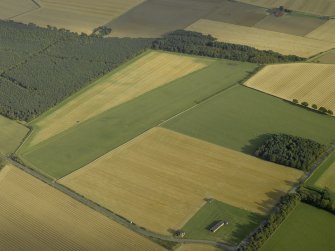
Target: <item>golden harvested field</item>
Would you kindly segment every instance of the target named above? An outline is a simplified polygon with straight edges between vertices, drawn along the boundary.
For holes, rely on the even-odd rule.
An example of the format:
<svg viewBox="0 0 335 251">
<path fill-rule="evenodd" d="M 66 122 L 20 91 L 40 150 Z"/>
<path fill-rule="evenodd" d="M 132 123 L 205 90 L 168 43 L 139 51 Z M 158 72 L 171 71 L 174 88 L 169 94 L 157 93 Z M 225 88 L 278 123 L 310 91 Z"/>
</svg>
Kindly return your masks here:
<svg viewBox="0 0 335 251">
<path fill-rule="evenodd" d="M 259 6 L 269 8 L 278 8 L 279 6 L 283 6 L 288 9 L 304 12 L 310 13 L 323 16 L 334 16 L 335 14 L 335 0 L 240 0 L 238 1 L 242 2 Z"/>
<path fill-rule="evenodd" d="M 39 128 L 29 144 L 33 145 L 36 144 L 59 133 L 99 114 L 109 109 L 143 94 L 158 87 L 205 67 L 214 61 L 207 59 L 198 59 L 194 57 L 151 51 L 132 63 L 127 65 L 114 73 L 112 72 L 101 79 L 95 84 L 70 100 L 54 112 L 33 123 Z"/>
<path fill-rule="evenodd" d="M 50 25 L 59 28 L 65 28 L 75 32 L 82 32 L 90 34 L 94 28 L 105 24 L 113 20 L 144 1 L 145 0 L 98 0 L 94 1 L 90 0 L 40 0 L 41 8 L 39 9 L 20 16 L 14 19 L 16 21 L 27 23 L 31 22 L 41 26 L 45 26 Z"/>
<path fill-rule="evenodd" d="M 30 11 L 38 8 L 38 4 L 37 6 L 33 1 L 29 0 L 1 0 L 0 3 L 0 19 L 9 19 L 16 16 Z"/>
<path fill-rule="evenodd" d="M 260 29 L 252 27 L 248 27 L 202 19 L 187 27 L 187 30 L 200 32 L 206 34 L 210 34 L 217 38 L 220 41 L 251 46 L 263 50 L 272 50 L 285 55 L 296 55 L 302 57 L 309 57 L 335 47 L 335 43 L 329 42 L 282 33 Z"/>
<path fill-rule="evenodd" d="M 335 42 L 335 20 L 329 20 L 318 28 L 306 35 L 306 37 L 316 39 L 333 42 Z"/>
<path fill-rule="evenodd" d="M 203 204 L 205 198 L 211 197 L 240 208 L 260 213 L 266 213 L 270 209 L 281 195 L 289 190 L 302 173 L 294 169 L 284 167 L 206 142 L 162 128 L 153 128 L 153 129 L 105 155 L 86 166 L 63 178 L 60 182 L 88 198 L 89 198 L 134 222 L 139 225 L 156 232 L 167 233 L 168 228 L 179 229 L 188 221 Z"/>
<path fill-rule="evenodd" d="M 309 103 L 310 105 L 315 104 L 319 107 L 323 106 L 328 109 L 335 111 L 335 65 L 327 64 L 318 64 L 296 63 L 294 64 L 289 64 L 271 65 L 267 66 L 247 81 L 245 85 L 269 94 L 291 101 L 296 98 L 300 103 L 305 101 Z"/>
<path fill-rule="evenodd" d="M 317 181 L 315 184 L 317 186 L 321 188 L 328 187 L 331 191 L 335 192 L 335 161 L 322 175 Z"/>
<path fill-rule="evenodd" d="M 177 249 L 175 250 L 178 251 L 223 251 L 222 249 L 215 247 L 206 245 L 190 244 L 185 244 L 183 245 Z"/>
<path fill-rule="evenodd" d="M 12 166 L 6 166 L 0 173 L 0 236 L 1 250 L 24 250 L 28 251 L 43 250 L 118 250 L 122 251 L 135 250 L 155 251 L 164 249 L 152 242 L 105 217 L 38 180 L 18 169 Z"/>
</svg>

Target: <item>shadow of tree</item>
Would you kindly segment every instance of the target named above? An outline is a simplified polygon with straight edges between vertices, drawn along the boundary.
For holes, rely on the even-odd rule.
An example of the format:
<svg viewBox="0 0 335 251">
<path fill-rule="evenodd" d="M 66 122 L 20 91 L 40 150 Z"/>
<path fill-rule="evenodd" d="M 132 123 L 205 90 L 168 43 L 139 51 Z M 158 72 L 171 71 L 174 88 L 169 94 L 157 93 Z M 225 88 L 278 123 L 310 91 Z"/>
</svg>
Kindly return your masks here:
<svg viewBox="0 0 335 251">
<path fill-rule="evenodd" d="M 264 142 L 271 134 L 260 134 L 262 135 L 258 135 L 256 138 L 249 140 L 248 144 L 242 147 L 242 149 L 241 149 L 243 153 L 248 154 L 254 156 L 254 154 L 256 151 Z"/>
</svg>

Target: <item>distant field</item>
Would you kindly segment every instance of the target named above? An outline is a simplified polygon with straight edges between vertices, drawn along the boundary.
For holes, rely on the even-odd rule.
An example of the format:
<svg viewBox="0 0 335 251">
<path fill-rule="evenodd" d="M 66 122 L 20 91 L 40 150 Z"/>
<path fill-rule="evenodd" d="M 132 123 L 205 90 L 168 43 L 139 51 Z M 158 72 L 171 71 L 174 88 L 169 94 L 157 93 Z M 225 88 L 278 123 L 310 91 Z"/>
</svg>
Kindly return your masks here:
<svg viewBox="0 0 335 251">
<path fill-rule="evenodd" d="M 98 0 L 94 1 L 88 0 L 40 0 L 41 8 L 32 12 L 14 18 L 15 21 L 26 23 L 34 23 L 41 26 L 45 26 L 50 25 L 59 28 L 65 28 L 75 32 L 82 32 L 90 34 L 94 28 L 105 24 L 116 18 L 145 0 Z"/>
<path fill-rule="evenodd" d="M 298 15 L 285 15 L 281 17 L 276 17 L 273 15 L 269 15 L 254 25 L 254 27 L 267 30 L 273 31 L 290 34 L 300 36 L 304 36 L 316 29 L 327 21 L 322 19 L 308 16 Z M 310 37 L 313 38 L 319 39 L 316 37 Z"/>
<path fill-rule="evenodd" d="M 307 101 L 310 105 L 315 104 L 319 107 L 323 106 L 335 112 L 335 65 L 325 64 L 295 63 L 297 64 L 289 64 L 271 65 L 267 66 L 247 81 L 245 85 L 269 94 L 291 101 L 296 98 L 300 102 Z"/>
<path fill-rule="evenodd" d="M 8 154 L 13 152 L 17 149 L 28 132 L 29 130 L 28 128 L 20 124 L 15 121 L 10 120 L 2 116 L 0 116 L 0 154 Z"/>
<path fill-rule="evenodd" d="M 254 154 L 255 151 L 264 140 L 264 134 L 271 133 L 284 133 L 311 139 L 324 144 L 328 144 L 335 139 L 335 119 L 329 116 L 321 115 L 293 105 L 289 103 L 252 89 L 242 86 L 236 86 L 193 109 L 169 121 L 163 125 L 164 127 L 226 147 L 249 154 Z"/>
<path fill-rule="evenodd" d="M 335 216 L 323 210 L 304 204 L 299 204 L 297 207 L 279 227 L 269 240 L 264 245 L 259 251 L 283 251 L 281 250 L 290 251 L 294 251 L 301 250 L 305 251 L 326 250 L 335 250 L 334 232 L 335 230 Z"/>
<path fill-rule="evenodd" d="M 35 128 L 34 133 L 29 143 L 30 146 L 34 145 L 83 122 L 114 107 L 130 100 L 160 86 L 205 67 L 214 62 L 213 60 L 209 60 L 169 53 L 155 52 L 150 52 L 115 71 L 113 71 L 100 79 L 95 83 L 70 99 L 53 112 L 49 113 L 30 124 Z"/>
<path fill-rule="evenodd" d="M 56 178 L 59 178 L 89 163 L 95 159 L 153 127 L 196 104 L 200 101 L 218 92 L 235 84 L 245 78 L 256 68 L 255 64 L 235 62 L 224 60 L 213 60 L 213 63 L 207 67 L 155 89 L 125 103 L 115 107 L 97 116 L 59 134 L 58 135 L 32 147 L 22 147 L 19 154 L 26 163 Z"/>
<path fill-rule="evenodd" d="M 18 169 L 11 166 L 7 166 L 0 173 L 0 223 L 1 227 L 0 236 L 1 250 L 25 250 L 29 251 L 42 250 L 129 250 L 155 251 L 164 249 L 141 236 L 140 236 L 100 214 L 78 202 Z"/>
<path fill-rule="evenodd" d="M 186 232 L 185 238 L 188 238 L 206 240 L 223 241 L 232 245 L 237 245 L 253 230 L 257 227 L 264 218 L 263 216 L 238 208 L 229 205 L 219 201 L 215 200 L 206 203 L 186 224 L 182 229 Z M 228 221 L 228 225 L 221 227 L 217 232 L 213 233 L 209 231 L 210 226 L 220 220 Z"/>
<path fill-rule="evenodd" d="M 202 19 L 187 27 L 187 30 L 196 31 L 205 34 L 210 34 L 219 39 L 219 41 L 231 43 L 247 45 L 262 50 L 271 50 L 287 55 L 293 54 L 302 57 L 309 57 L 335 47 L 335 43 L 322 41 L 314 39 L 297 36 L 271 31 L 251 27 L 247 27 Z"/>
<path fill-rule="evenodd" d="M 323 16 L 334 16 L 335 14 L 335 1 L 333 0 L 270 0 L 272 1 L 266 0 L 238 0 L 241 2 L 252 4 L 268 8 L 278 8 L 279 6 L 283 6 L 288 9 L 304 12 L 310 13 Z"/>
<path fill-rule="evenodd" d="M 313 62 L 320 63 L 335 64 L 335 50 L 330 50 L 332 51 L 327 52 L 319 57 L 318 57 L 314 60 L 313 61 Z"/>
<path fill-rule="evenodd" d="M 124 145 L 110 152 L 83 168 L 63 178 L 60 182 L 83 195 L 140 225 L 148 229 L 166 234 L 169 229 L 179 229 L 187 222 L 204 203 L 204 199 L 210 197 L 243 209 L 264 214 L 269 210 L 283 193 L 287 192 L 302 174 L 300 171 L 271 163 L 218 146 L 186 136 L 161 128 L 154 128 Z"/>
<path fill-rule="evenodd" d="M 31 0 L 1 0 L 0 5 L 0 19 L 9 19 L 16 16 L 33 10 L 38 9 L 38 5 L 36 4 Z"/>
<path fill-rule="evenodd" d="M 326 41 L 335 42 L 335 20 L 329 20 L 318 28 L 306 35 L 306 37 L 311 38 L 322 40 Z M 334 2 L 335 4 L 335 1 Z"/>
<path fill-rule="evenodd" d="M 176 249 L 176 251 L 224 251 L 223 249 L 216 247 L 204 245 L 194 244 L 185 244 L 180 247 L 181 248 Z"/>
</svg>

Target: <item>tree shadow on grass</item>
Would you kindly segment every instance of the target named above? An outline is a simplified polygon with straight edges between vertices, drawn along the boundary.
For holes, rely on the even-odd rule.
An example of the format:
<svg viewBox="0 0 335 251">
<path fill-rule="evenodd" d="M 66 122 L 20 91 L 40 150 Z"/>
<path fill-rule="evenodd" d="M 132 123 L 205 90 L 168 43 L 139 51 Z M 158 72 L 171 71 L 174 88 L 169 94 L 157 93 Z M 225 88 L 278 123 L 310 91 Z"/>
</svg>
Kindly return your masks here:
<svg viewBox="0 0 335 251">
<path fill-rule="evenodd" d="M 258 135 L 257 137 L 250 140 L 249 140 L 248 144 L 242 147 L 241 151 L 246 154 L 254 156 L 254 155 L 256 151 L 264 142 L 271 134 L 260 134 L 262 135 Z"/>
</svg>

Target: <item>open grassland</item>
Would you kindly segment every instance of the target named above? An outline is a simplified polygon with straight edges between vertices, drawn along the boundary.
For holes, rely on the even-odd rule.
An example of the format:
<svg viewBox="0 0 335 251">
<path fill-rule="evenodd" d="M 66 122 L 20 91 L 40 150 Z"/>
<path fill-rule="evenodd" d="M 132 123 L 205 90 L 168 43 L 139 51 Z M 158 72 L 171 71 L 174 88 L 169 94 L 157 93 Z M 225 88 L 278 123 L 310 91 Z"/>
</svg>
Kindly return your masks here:
<svg viewBox="0 0 335 251">
<path fill-rule="evenodd" d="M 29 130 L 28 128 L 20 124 L 15 121 L 13 121 L 2 116 L 0 116 L 0 154 L 8 154 L 13 152 L 17 149 L 28 132 Z"/>
<path fill-rule="evenodd" d="M 304 36 L 316 29 L 321 25 L 325 23 L 326 20 L 314 17 L 301 15 L 285 15 L 281 17 L 277 17 L 273 15 L 268 15 L 263 19 L 253 26 L 253 27 L 267 30 L 290 34 L 300 36 Z M 319 39 L 315 37 L 311 37 L 311 38 Z"/>
<path fill-rule="evenodd" d="M 60 182 L 81 194 L 144 227 L 154 231 L 165 233 L 170 229 L 180 229 L 196 212 L 204 203 L 204 199 L 210 197 L 243 209 L 264 214 L 269 210 L 283 193 L 287 192 L 302 174 L 301 172 L 293 169 L 287 168 L 224 148 L 161 128 L 154 128 L 122 146 L 110 152 L 83 168 L 63 178 Z"/>
<path fill-rule="evenodd" d="M 65 195 L 18 169 L 12 166 L 7 166 L 0 173 L 0 241 L 2 250 L 25 250 L 29 251 L 42 250 L 139 250 L 147 251 L 150 250 L 155 251 L 164 249 L 141 236 L 140 236 Z"/>
<path fill-rule="evenodd" d="M 33 10 L 38 8 L 38 5 L 36 4 L 31 0 L 1 0 L 0 3 L 0 19 L 9 19 L 21 14 L 26 13 Z"/>
<path fill-rule="evenodd" d="M 262 143 L 268 133 L 284 133 L 314 140 L 323 144 L 328 144 L 335 139 L 335 118 L 312 112 L 271 96 L 243 86 L 235 86 L 235 87 L 220 94 L 197 107 L 167 122 L 163 126 L 176 131 L 230 148 L 253 155 L 256 150 Z"/>
<path fill-rule="evenodd" d="M 335 228 L 335 217 L 330 213 L 320 209 L 301 203 L 294 210 L 288 217 L 279 227 L 269 240 L 264 245 L 260 250 L 263 251 L 283 251 L 281 250 L 290 251 L 294 251 L 301 250 L 305 251 L 326 250 L 334 250 L 335 248 L 334 234 Z"/>
<path fill-rule="evenodd" d="M 213 200 L 206 203 L 186 224 L 182 229 L 186 232 L 186 238 L 206 240 L 223 241 L 226 243 L 233 245 L 237 245 L 253 230 L 257 227 L 264 218 L 263 216 L 238 208 L 234 207 L 222 202 L 215 200 Z M 214 233 L 209 231 L 210 227 L 220 220 L 228 221 L 228 225 L 225 225 Z"/>
<path fill-rule="evenodd" d="M 291 101 L 296 98 L 300 103 L 305 101 L 309 103 L 310 105 L 315 104 L 319 107 L 323 106 L 335 112 L 335 65 L 325 64 L 295 63 L 297 64 L 291 64 L 271 65 L 267 66 L 247 81 L 244 85 L 278 97 Z"/>
<path fill-rule="evenodd" d="M 322 25 L 318 28 L 306 35 L 306 37 L 311 38 L 322 40 L 326 41 L 335 42 L 335 20 L 333 19 L 326 22 L 326 23 Z M 334 2 L 335 4 L 335 1 Z"/>
<path fill-rule="evenodd" d="M 250 27 L 236 25 L 220 22 L 202 19 L 187 27 L 187 30 L 199 32 L 205 34 L 209 34 L 215 37 L 220 41 L 230 43 L 246 45 L 263 50 L 271 50 L 286 55 L 296 55 L 302 57 L 309 57 L 335 47 L 335 43 L 329 42 L 287 34 Z"/>
<path fill-rule="evenodd" d="M 323 16 L 334 16 L 335 14 L 335 1 L 333 0 L 270 0 L 272 1 L 266 0 L 240 0 L 238 1 L 250 4 L 251 4 L 268 8 L 278 8 L 279 6 L 283 6 L 288 9 L 303 12 L 310 13 Z"/>
<path fill-rule="evenodd" d="M 105 24 L 118 17 L 137 5 L 143 2 L 143 0 L 99 0 L 95 1 L 89 0 L 40 0 L 41 8 L 23 15 L 14 18 L 15 21 L 27 23 L 34 23 L 41 26 L 45 26 L 50 25 L 59 28 L 65 28 L 75 32 L 82 32 L 90 34 L 94 28 Z"/>
<path fill-rule="evenodd" d="M 34 145 L 78 124 L 83 122 L 116 106 L 135 98 L 151 90 L 203 68 L 215 61 L 195 57 L 185 56 L 170 53 L 154 52 L 153 51 L 124 66 L 120 69 L 105 76 L 88 88 L 66 101 L 52 112 L 45 115 L 31 124 L 35 130 L 28 144 Z"/>
<path fill-rule="evenodd" d="M 192 244 L 185 244 L 183 245 L 177 249 L 175 250 L 178 251 L 225 251 L 221 248 L 219 248 L 217 247 L 204 245 Z"/>
<path fill-rule="evenodd" d="M 20 148 L 20 157 L 28 164 L 56 178 L 61 177 L 89 163 L 99 157 L 133 138 L 179 113 L 184 111 L 204 99 L 235 84 L 248 76 L 257 66 L 255 64 L 235 62 L 223 60 L 213 60 L 213 63 L 207 67 L 192 73 L 169 84 L 162 86 L 144 94 L 121 105 L 115 107 L 80 124 L 34 146 Z"/>
</svg>

